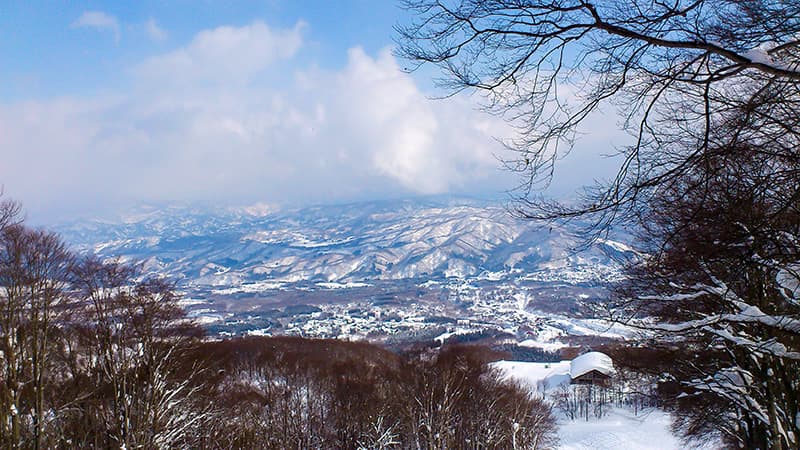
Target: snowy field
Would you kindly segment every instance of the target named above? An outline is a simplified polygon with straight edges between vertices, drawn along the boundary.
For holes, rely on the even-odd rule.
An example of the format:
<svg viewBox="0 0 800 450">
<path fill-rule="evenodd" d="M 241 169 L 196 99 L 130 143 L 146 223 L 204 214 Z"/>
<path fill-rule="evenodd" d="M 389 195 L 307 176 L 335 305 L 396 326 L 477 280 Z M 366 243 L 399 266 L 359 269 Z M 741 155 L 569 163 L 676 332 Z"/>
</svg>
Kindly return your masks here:
<svg viewBox="0 0 800 450">
<path fill-rule="evenodd" d="M 682 450 L 690 448 L 670 431 L 671 418 L 667 412 L 656 409 L 641 411 L 636 415 L 630 409 L 610 407 L 607 414 L 601 419 L 592 418 L 588 420 L 570 420 L 555 410 L 559 418 L 559 428 L 560 448 L 564 450 Z M 539 395 L 547 396 L 561 385 L 570 381 L 570 361 L 563 361 L 556 363 L 538 363 L 514 361 L 499 361 L 492 364 L 507 376 Z M 717 448 L 716 444 L 702 447 L 702 450 L 711 450 Z"/>
<path fill-rule="evenodd" d="M 671 419 L 668 413 L 660 410 L 649 410 L 635 415 L 629 410 L 621 408 L 610 408 L 608 413 L 601 419 L 579 420 L 570 420 L 563 417 L 559 422 L 559 428 L 560 448 L 566 450 L 640 450 L 644 449 L 661 450 L 681 450 L 687 448 L 670 430 Z"/>
</svg>

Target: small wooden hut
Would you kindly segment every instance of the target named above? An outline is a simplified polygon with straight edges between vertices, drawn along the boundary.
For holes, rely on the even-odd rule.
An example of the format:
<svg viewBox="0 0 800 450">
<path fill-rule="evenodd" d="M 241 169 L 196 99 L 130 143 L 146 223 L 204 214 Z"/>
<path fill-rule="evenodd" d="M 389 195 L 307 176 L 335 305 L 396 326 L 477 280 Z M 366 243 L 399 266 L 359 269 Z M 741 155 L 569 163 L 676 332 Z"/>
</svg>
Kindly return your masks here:
<svg viewBox="0 0 800 450">
<path fill-rule="evenodd" d="M 615 372 L 613 362 L 609 356 L 600 352 L 588 352 L 572 360 L 570 364 L 570 372 L 571 384 L 576 384 L 607 387 L 611 387 L 612 378 Z"/>
</svg>

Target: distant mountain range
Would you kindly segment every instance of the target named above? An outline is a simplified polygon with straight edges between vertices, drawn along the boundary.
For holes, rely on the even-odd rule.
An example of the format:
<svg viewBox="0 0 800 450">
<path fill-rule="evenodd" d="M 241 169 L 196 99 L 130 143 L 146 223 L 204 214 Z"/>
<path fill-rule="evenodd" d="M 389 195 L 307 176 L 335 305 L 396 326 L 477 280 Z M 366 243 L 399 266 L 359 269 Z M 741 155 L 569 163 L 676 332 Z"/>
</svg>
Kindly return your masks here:
<svg viewBox="0 0 800 450">
<path fill-rule="evenodd" d="M 461 198 L 445 200 L 413 200 L 372 202 L 282 210 L 260 205 L 246 208 L 144 207 L 133 213 L 110 220 L 81 220 L 57 227 L 68 242 L 80 250 L 102 256 L 144 261 L 145 270 L 165 273 L 177 278 L 186 286 L 228 287 L 276 283 L 359 283 L 377 280 L 436 280 L 483 277 L 492 279 L 522 277 L 606 279 L 617 274 L 617 259 L 632 255 L 632 250 L 620 242 L 602 240 L 579 252 L 571 251 L 577 242 L 570 229 L 558 226 L 544 226 L 515 218 L 501 205 Z"/>
</svg>

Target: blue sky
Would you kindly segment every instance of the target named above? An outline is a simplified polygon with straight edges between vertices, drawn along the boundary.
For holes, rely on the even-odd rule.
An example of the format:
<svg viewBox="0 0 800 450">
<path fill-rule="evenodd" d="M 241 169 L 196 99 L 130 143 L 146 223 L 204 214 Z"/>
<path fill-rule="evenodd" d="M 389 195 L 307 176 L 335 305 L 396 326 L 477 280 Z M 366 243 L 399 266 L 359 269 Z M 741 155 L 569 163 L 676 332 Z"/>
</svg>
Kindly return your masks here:
<svg viewBox="0 0 800 450">
<path fill-rule="evenodd" d="M 353 0 L 349 1 L 278 1 L 246 2 L 202 1 L 80 2 L 6 2 L 0 5 L 0 54 L 4 60 L 0 89 L 1 99 L 6 100 L 92 93 L 100 89 L 118 88 L 126 80 L 121 70 L 139 59 L 168 50 L 188 41 L 199 31 L 229 25 L 245 25 L 257 19 L 274 28 L 292 27 L 300 20 L 312 25 L 306 31 L 307 47 L 300 59 L 330 68 L 343 65 L 342 53 L 349 47 L 360 46 L 372 54 L 392 43 L 391 29 L 402 17 L 403 11 L 390 1 Z M 112 25 L 79 26 L 76 22 L 86 12 L 100 12 L 116 22 Z M 164 34 L 153 33 L 153 25 Z"/>
<path fill-rule="evenodd" d="M 144 203 L 198 201 L 225 204 L 309 204 L 434 194 L 461 194 L 497 197 L 520 181 L 502 168 L 497 158 L 507 157 L 495 139 L 512 136 L 510 128 L 500 119 L 477 111 L 478 98 L 465 95 L 443 101 L 428 99 L 437 93 L 431 83 L 431 69 L 408 75 L 401 70 L 405 63 L 392 56 L 393 25 L 408 19 L 392 1 L 266 1 L 258 2 L 175 1 L 105 2 L 8 2 L 0 4 L 0 178 L 6 196 L 21 200 L 32 215 L 43 221 Z M 558 184 L 573 187 L 597 172 L 599 148 L 605 152 L 618 136 L 606 122 L 595 125 L 591 138 L 583 142 L 590 156 L 565 162 Z"/>
</svg>

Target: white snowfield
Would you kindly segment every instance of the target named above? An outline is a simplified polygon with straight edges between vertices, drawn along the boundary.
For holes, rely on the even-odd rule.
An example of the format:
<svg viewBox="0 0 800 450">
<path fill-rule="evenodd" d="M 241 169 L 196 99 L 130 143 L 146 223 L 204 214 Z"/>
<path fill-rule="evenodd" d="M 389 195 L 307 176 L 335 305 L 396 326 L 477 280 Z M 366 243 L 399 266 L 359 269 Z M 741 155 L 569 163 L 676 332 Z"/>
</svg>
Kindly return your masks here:
<svg viewBox="0 0 800 450">
<path fill-rule="evenodd" d="M 690 448 L 670 431 L 671 419 L 669 413 L 656 409 L 641 411 L 637 414 L 626 408 L 609 407 L 607 414 L 600 419 L 593 418 L 588 421 L 584 419 L 570 420 L 555 410 L 559 418 L 559 429 L 560 449 L 567 450 L 682 450 Z M 514 361 L 499 361 L 492 364 L 502 374 L 528 388 L 536 395 L 548 398 L 562 386 L 571 383 L 571 374 L 578 376 L 594 369 L 606 373 L 613 374 L 613 364 L 608 356 L 598 352 L 590 352 L 579 357 L 572 361 L 563 361 L 555 363 L 541 363 Z M 716 445 L 710 444 L 701 448 L 705 450 L 715 449 Z"/>
<path fill-rule="evenodd" d="M 555 363 L 539 363 L 515 361 L 497 361 L 491 365 L 510 379 L 517 382 L 531 390 L 532 392 L 541 396 L 547 397 L 547 393 L 552 391 L 563 385 L 569 384 L 571 380 L 570 373 L 570 361 L 563 361 Z"/>
<path fill-rule="evenodd" d="M 559 425 L 560 448 L 564 450 L 681 450 L 688 448 L 670 430 L 671 418 L 667 412 L 655 409 L 647 411 L 634 415 L 631 410 L 620 408 L 610 408 L 609 412 L 602 419 L 578 420 L 561 419 Z"/>
<path fill-rule="evenodd" d="M 493 367 L 498 369 L 512 379 L 521 383 L 533 392 L 545 397 L 549 393 L 564 385 L 569 385 L 572 379 L 594 370 L 613 377 L 615 371 L 611 357 L 599 352 L 589 352 L 569 361 L 563 361 L 555 363 L 538 363 L 514 361 L 500 361 L 493 363 Z"/>
</svg>

